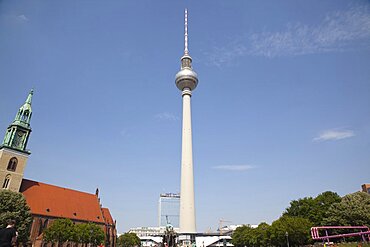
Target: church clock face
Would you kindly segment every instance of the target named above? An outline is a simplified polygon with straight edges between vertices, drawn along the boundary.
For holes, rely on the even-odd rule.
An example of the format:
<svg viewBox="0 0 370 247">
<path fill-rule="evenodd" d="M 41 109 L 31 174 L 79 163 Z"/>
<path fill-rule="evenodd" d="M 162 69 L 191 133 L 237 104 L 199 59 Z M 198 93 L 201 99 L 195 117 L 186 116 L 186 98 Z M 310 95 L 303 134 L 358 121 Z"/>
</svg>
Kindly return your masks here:
<svg viewBox="0 0 370 247">
<path fill-rule="evenodd" d="M 14 135 L 13 144 L 12 146 L 16 148 L 20 148 L 20 146 L 23 140 L 24 134 L 23 132 L 19 131 Z"/>
<path fill-rule="evenodd" d="M 16 148 L 19 146 L 20 140 L 19 136 L 17 135 L 15 135 L 13 141 L 12 146 Z"/>
</svg>

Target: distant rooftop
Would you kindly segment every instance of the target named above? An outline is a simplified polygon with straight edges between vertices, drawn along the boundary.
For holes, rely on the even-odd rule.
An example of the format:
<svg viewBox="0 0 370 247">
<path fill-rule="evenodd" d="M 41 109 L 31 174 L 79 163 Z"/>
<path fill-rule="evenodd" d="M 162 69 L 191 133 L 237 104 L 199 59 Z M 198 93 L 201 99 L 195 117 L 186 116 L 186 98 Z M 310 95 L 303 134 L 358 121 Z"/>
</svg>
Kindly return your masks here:
<svg viewBox="0 0 370 247">
<path fill-rule="evenodd" d="M 172 193 L 164 193 L 160 194 L 160 197 L 167 197 L 176 198 L 180 198 L 180 194 Z"/>
</svg>

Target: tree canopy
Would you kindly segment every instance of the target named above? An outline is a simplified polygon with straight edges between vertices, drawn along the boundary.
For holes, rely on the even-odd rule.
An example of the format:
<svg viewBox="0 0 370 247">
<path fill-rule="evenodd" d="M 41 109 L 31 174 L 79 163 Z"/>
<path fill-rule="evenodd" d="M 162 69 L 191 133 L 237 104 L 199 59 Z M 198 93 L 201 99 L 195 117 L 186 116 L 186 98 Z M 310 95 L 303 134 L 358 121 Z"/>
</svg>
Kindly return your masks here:
<svg viewBox="0 0 370 247">
<path fill-rule="evenodd" d="M 314 198 L 307 197 L 291 201 L 289 207 L 284 211 L 282 216 L 271 224 L 271 226 L 263 222 L 257 228 L 253 228 L 249 225 L 244 225 L 236 229 L 232 236 L 232 243 L 237 247 L 256 247 L 279 246 L 286 246 L 288 239 L 290 246 L 300 246 L 312 243 L 310 235 L 310 228 L 313 226 L 327 225 L 352 226 L 361 226 L 363 225 L 370 226 L 370 195 L 363 192 L 358 192 L 347 195 L 342 198 L 335 192 L 325 191 Z"/>
<path fill-rule="evenodd" d="M 73 222 L 69 219 L 57 219 L 52 223 L 50 227 L 47 228 L 44 232 L 44 240 L 47 242 L 51 242 L 53 243 L 58 242 L 59 244 L 68 241 L 74 241 L 76 237 L 75 234 L 75 230 Z"/>
<path fill-rule="evenodd" d="M 92 244 L 94 247 L 104 242 L 105 237 L 104 232 L 99 226 L 93 223 L 87 223 L 75 224 L 69 219 L 56 219 L 51 225 L 51 226 L 44 231 L 44 240 L 47 242 L 51 242 L 60 244 L 68 241 L 85 244 Z"/>
<path fill-rule="evenodd" d="M 98 244 L 104 243 L 103 242 L 105 238 L 103 230 L 98 226 L 96 224 L 90 223 L 86 223 L 88 224 L 77 224 L 75 227 L 76 242 L 81 243 L 87 244 L 89 243 L 95 246 L 100 245 Z"/>
<path fill-rule="evenodd" d="M 306 197 L 301 199 L 291 201 L 289 206 L 282 215 L 301 217 L 309 220 L 316 226 L 323 225 L 323 220 L 326 216 L 328 210 L 333 204 L 341 201 L 341 197 L 337 193 L 329 191 L 327 191 L 320 194 L 314 198 L 310 197 Z"/>
<path fill-rule="evenodd" d="M 310 227 L 312 227 L 312 223 L 307 219 L 299 217 L 283 216 L 277 220 L 273 222 L 271 226 L 264 222 L 259 224 L 257 228 L 253 228 L 249 225 L 245 225 L 236 229 L 232 236 L 232 243 L 237 247 L 257 247 L 278 246 L 287 246 L 287 237 L 291 246 L 301 246 L 309 243 L 310 239 Z"/>
<path fill-rule="evenodd" d="M 125 233 L 118 237 L 117 244 L 120 247 L 131 247 L 140 246 L 141 241 L 139 237 L 134 233 Z"/>
<path fill-rule="evenodd" d="M 301 246 L 309 243 L 310 237 L 310 229 L 314 224 L 307 219 L 300 217 L 282 216 L 277 220 L 273 222 L 269 230 L 270 234 L 270 240 L 272 245 L 279 246 L 283 246 L 287 244 L 287 237 L 291 246 Z"/>
<path fill-rule="evenodd" d="M 242 226 L 237 228 L 234 232 L 232 236 L 232 244 L 233 244 L 237 247 L 248 246 L 246 247 L 253 246 L 254 246 L 255 238 L 255 233 L 253 228 L 249 225 L 244 225 Z"/>
<path fill-rule="evenodd" d="M 323 220 L 326 225 L 339 225 L 343 226 L 347 225 L 356 226 L 360 226 L 365 225 L 370 226 L 370 195 L 364 192 L 358 192 L 351 194 L 349 194 L 343 197 L 341 201 L 332 205 L 329 209 L 327 213 L 327 217 Z"/>
<path fill-rule="evenodd" d="M 6 221 L 9 219 L 14 219 L 16 222 L 16 226 L 18 233 L 18 241 L 24 243 L 28 241 L 29 237 L 30 229 L 32 222 L 32 217 L 29 206 L 28 206 L 24 197 L 21 193 L 9 191 L 10 190 L 0 190 L 0 227 L 6 227 Z"/>
</svg>

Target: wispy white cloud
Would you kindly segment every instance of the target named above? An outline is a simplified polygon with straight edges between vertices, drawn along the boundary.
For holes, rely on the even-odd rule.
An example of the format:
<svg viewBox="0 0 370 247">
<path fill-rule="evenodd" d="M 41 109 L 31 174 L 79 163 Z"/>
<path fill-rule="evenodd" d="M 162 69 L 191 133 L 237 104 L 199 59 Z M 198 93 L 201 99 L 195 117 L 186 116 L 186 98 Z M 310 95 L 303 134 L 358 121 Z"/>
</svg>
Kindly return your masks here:
<svg viewBox="0 0 370 247">
<path fill-rule="evenodd" d="M 367 5 L 363 5 L 349 8 L 348 10 L 331 12 L 326 15 L 318 25 L 312 26 L 300 23 L 289 23 L 280 31 L 269 31 L 250 33 L 242 37 L 238 37 L 232 42 L 223 47 L 213 47 L 212 52 L 206 52 L 210 64 L 218 66 L 232 62 L 235 58 L 248 55 L 270 57 L 303 55 L 310 54 L 332 52 L 365 49 L 370 49 L 370 7 Z"/>
<path fill-rule="evenodd" d="M 350 130 L 338 130 L 332 129 L 334 130 L 328 130 L 324 131 L 317 136 L 318 137 L 313 138 L 313 141 L 324 141 L 339 140 L 352 137 L 356 135 L 355 134 L 354 131 Z"/>
<path fill-rule="evenodd" d="M 255 168 L 254 166 L 248 165 L 223 165 L 219 166 L 215 166 L 212 168 L 221 170 L 236 171 L 242 171 L 249 170 Z"/>
<path fill-rule="evenodd" d="M 162 121 L 175 121 L 179 120 L 179 118 L 173 114 L 168 112 L 163 112 L 161 113 L 157 114 L 156 113 L 155 118 Z"/>
<path fill-rule="evenodd" d="M 28 22 L 29 21 L 29 17 L 28 19 L 23 13 L 22 15 L 18 15 L 17 18 L 17 20 L 24 22 Z"/>
<path fill-rule="evenodd" d="M 370 47 L 369 41 L 370 35 L 370 12 L 368 7 L 360 6 L 344 11 L 338 11 L 329 13 L 319 25 L 315 26 L 310 26 L 299 23 L 289 24 L 283 31 L 277 32 L 264 32 L 251 35 L 251 48 L 250 53 L 254 55 L 260 55 L 270 57 L 292 55 L 300 55 L 338 51 L 343 51 L 353 49 L 351 45 L 355 42 L 361 42 L 356 45 Z"/>
</svg>

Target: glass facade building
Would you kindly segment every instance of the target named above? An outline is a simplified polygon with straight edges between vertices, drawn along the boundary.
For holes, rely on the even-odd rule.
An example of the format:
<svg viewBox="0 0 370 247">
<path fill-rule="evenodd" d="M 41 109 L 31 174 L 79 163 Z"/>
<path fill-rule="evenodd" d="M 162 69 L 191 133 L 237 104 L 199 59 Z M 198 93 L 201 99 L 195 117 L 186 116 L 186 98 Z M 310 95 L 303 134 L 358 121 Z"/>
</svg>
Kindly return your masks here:
<svg viewBox="0 0 370 247">
<path fill-rule="evenodd" d="M 167 224 L 171 224 L 174 228 L 178 228 L 179 226 L 179 221 L 180 199 L 180 195 L 178 194 L 170 193 L 166 193 L 164 194 L 160 194 L 159 203 L 159 212 L 158 217 L 159 215 L 158 223 L 159 221 L 159 227 L 163 227 L 167 225 Z"/>
</svg>

